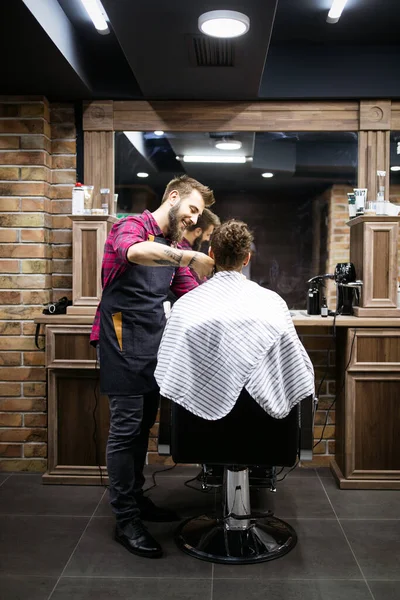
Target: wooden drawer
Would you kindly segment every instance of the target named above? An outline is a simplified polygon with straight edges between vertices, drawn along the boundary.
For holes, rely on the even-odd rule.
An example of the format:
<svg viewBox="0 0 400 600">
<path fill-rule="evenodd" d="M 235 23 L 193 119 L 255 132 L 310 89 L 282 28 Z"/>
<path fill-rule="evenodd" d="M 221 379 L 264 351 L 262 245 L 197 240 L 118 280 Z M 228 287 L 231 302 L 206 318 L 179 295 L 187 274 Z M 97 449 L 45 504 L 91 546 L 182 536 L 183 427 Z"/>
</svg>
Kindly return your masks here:
<svg viewBox="0 0 400 600">
<path fill-rule="evenodd" d="M 347 349 L 347 361 L 349 364 L 348 371 L 400 371 L 400 322 L 399 329 L 370 328 L 348 329 Z"/>
<path fill-rule="evenodd" d="M 46 325 L 46 366 L 50 368 L 88 368 L 93 369 L 96 365 L 96 353 L 95 348 L 90 345 L 89 341 L 91 329 L 91 325 L 75 325 L 71 326 L 55 325 Z"/>
</svg>

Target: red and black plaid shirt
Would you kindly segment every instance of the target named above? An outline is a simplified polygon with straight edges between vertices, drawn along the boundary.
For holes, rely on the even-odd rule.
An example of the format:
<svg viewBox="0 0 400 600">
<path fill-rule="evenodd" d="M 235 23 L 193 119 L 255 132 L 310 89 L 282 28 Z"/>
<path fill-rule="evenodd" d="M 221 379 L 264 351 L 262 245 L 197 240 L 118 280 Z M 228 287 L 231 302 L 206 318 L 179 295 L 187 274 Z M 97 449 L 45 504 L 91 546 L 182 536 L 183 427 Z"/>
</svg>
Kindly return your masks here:
<svg viewBox="0 0 400 600">
<path fill-rule="evenodd" d="M 127 250 L 134 244 L 146 241 L 152 236 L 163 236 L 162 232 L 150 211 L 146 210 L 140 215 L 121 219 L 114 224 L 106 240 L 102 264 L 102 290 L 106 287 L 116 278 L 122 275 L 126 269 L 135 266 L 127 260 Z M 189 268 L 185 267 L 178 267 L 175 271 L 171 284 L 171 289 L 175 296 L 179 297 L 193 289 L 198 285 Z M 100 304 L 96 312 L 90 338 L 90 343 L 97 343 L 100 336 Z M 184 249 L 191 249 L 189 244 L 189 248 L 185 247 Z"/>
</svg>

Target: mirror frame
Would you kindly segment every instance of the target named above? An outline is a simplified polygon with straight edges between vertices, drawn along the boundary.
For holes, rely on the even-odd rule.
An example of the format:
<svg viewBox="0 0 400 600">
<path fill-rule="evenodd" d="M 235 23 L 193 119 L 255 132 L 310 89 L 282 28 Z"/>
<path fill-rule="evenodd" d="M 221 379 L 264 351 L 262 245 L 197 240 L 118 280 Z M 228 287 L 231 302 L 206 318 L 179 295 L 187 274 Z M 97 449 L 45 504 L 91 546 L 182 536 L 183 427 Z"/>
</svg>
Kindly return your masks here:
<svg viewBox="0 0 400 600">
<path fill-rule="evenodd" d="M 95 204 L 101 187 L 109 188 L 114 194 L 114 131 L 146 131 L 151 130 L 200 132 L 215 131 L 354 131 L 358 133 L 358 187 L 368 188 L 370 197 L 376 197 L 376 170 L 386 170 L 386 189 L 389 189 L 390 131 L 400 129 L 400 103 L 388 100 L 336 101 L 311 101 L 281 102 L 259 101 L 255 102 L 211 101 L 121 101 L 106 100 L 83 103 L 84 158 L 84 183 L 94 186 Z"/>
</svg>

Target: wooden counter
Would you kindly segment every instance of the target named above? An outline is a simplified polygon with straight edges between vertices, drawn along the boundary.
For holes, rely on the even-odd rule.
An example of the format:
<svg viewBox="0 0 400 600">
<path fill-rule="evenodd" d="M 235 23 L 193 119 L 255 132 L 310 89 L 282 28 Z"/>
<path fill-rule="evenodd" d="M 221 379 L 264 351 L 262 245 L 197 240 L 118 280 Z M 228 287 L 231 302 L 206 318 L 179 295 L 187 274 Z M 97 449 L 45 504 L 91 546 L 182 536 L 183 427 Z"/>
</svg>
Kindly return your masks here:
<svg viewBox="0 0 400 600">
<path fill-rule="evenodd" d="M 336 320 L 337 388 L 335 459 L 332 463 L 332 470 L 341 488 L 366 489 L 400 489 L 400 355 L 400 318 L 371 317 L 367 318 L 338 316 Z M 44 483 L 99 484 L 101 471 L 105 482 L 106 472 L 104 460 L 109 420 L 107 397 L 99 394 L 99 371 L 96 364 L 96 353 L 89 340 L 93 317 L 88 315 L 60 315 L 38 317 L 35 322 L 42 323 L 46 340 L 46 364 L 48 376 L 48 418 L 49 436 L 48 471 L 43 477 Z M 308 316 L 302 311 L 293 311 L 293 322 L 300 333 L 307 333 L 307 327 L 312 328 L 312 335 L 318 335 L 315 328 L 333 328 L 333 317 Z"/>
</svg>

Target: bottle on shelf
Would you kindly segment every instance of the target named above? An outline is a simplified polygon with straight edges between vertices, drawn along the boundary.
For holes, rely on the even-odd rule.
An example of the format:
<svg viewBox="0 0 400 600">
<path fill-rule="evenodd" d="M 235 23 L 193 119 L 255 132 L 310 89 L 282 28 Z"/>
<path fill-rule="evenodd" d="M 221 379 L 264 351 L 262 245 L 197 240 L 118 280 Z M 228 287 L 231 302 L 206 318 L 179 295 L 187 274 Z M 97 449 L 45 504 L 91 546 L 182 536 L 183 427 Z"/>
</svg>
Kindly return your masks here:
<svg viewBox="0 0 400 600">
<path fill-rule="evenodd" d="M 325 296 L 323 296 L 321 307 L 321 317 L 327 317 L 328 315 L 329 309 L 328 311 L 327 301 Z"/>
</svg>

